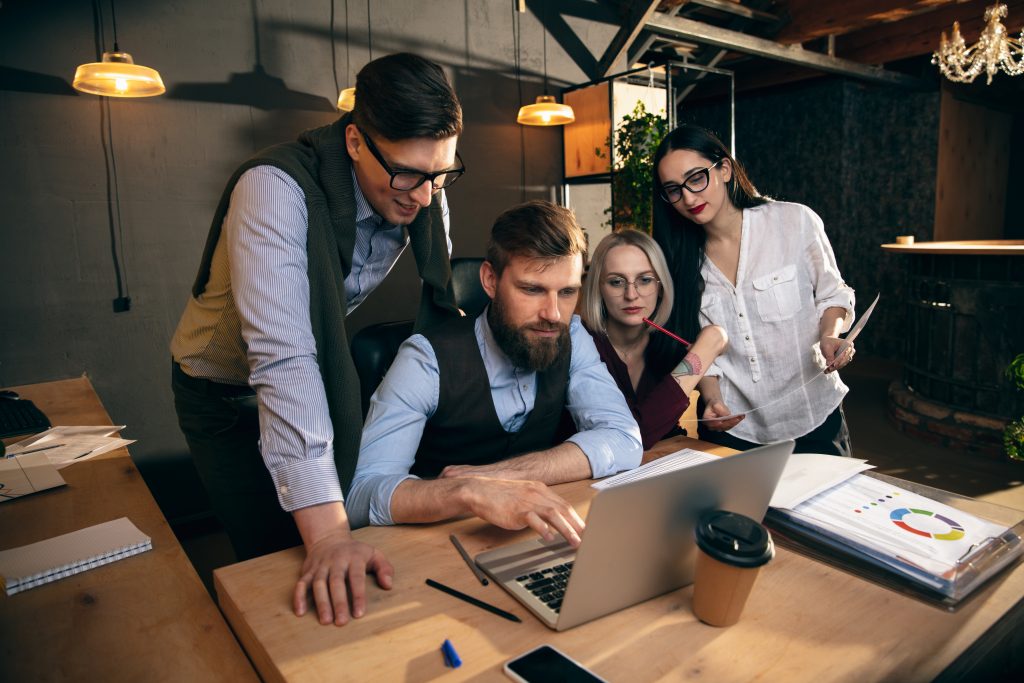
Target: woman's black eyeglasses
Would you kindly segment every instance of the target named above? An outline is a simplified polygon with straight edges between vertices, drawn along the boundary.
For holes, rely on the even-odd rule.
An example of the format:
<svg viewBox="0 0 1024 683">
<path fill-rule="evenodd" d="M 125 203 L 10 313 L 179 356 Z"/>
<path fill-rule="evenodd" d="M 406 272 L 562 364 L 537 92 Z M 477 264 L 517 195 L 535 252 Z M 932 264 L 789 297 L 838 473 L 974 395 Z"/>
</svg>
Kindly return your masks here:
<svg viewBox="0 0 1024 683">
<path fill-rule="evenodd" d="M 696 171 L 685 178 L 682 184 L 669 183 L 662 186 L 659 193 L 662 199 L 668 203 L 673 204 L 677 203 L 682 197 L 684 188 L 692 193 L 697 193 L 701 192 L 707 188 L 710 182 L 710 170 L 719 165 L 724 159 L 720 159 L 709 167 Z"/>
<path fill-rule="evenodd" d="M 465 165 L 457 151 L 455 157 L 459 167 L 434 173 L 427 173 L 411 170 L 393 170 L 384 158 L 371 139 L 363 130 L 359 129 L 371 153 L 390 177 L 390 188 L 401 191 L 409 191 L 420 187 L 424 182 L 430 181 L 433 192 L 452 186 L 465 172 Z"/>
</svg>

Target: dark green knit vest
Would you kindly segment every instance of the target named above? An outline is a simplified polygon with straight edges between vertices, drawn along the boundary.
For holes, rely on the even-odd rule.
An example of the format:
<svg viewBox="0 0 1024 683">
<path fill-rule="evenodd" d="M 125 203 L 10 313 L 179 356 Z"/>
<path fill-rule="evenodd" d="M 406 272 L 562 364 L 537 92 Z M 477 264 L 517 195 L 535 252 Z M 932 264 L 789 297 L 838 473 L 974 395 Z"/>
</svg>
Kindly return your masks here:
<svg viewBox="0 0 1024 683">
<path fill-rule="evenodd" d="M 355 219 L 356 206 L 350 159 L 345 145 L 344 133 L 352 115 L 346 115 L 333 124 L 304 132 L 296 142 L 276 145 L 260 152 L 241 166 L 229 180 L 215 213 L 197 277 L 192 290 L 195 297 L 201 296 L 209 277 L 211 263 L 234 187 L 242 174 L 253 166 L 270 165 L 278 168 L 294 179 L 304 193 L 308 216 L 307 249 L 311 325 L 334 433 L 334 456 L 343 491 L 348 492 L 357 460 L 362 426 L 359 381 L 351 356 L 345 325 L 347 306 L 344 281 L 351 269 L 356 234 Z M 451 272 L 439 198 L 435 196 L 429 208 L 422 211 L 408 227 L 411 247 L 424 285 L 416 325 L 417 332 L 449 317 L 458 317 L 451 281 Z"/>
</svg>

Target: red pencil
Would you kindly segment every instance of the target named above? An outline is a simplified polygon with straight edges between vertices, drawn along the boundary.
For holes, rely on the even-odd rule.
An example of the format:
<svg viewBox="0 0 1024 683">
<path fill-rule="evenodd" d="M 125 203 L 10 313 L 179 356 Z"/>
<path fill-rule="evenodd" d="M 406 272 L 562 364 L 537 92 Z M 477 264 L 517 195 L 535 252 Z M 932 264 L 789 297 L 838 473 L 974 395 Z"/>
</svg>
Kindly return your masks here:
<svg viewBox="0 0 1024 683">
<path fill-rule="evenodd" d="M 684 339 L 669 331 L 646 318 L 643 318 L 643 322 L 644 322 L 665 334 L 674 339 L 688 346 L 688 347 L 693 345 Z"/>
</svg>

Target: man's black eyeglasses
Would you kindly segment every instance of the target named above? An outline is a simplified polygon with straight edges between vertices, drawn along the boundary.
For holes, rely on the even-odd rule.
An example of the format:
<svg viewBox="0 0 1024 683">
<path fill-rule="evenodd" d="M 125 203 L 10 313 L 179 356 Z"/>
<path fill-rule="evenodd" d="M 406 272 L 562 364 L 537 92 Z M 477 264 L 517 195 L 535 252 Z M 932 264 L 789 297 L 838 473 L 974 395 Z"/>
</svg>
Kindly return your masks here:
<svg viewBox="0 0 1024 683">
<path fill-rule="evenodd" d="M 688 190 L 692 193 L 697 193 L 701 192 L 707 188 L 710 182 L 710 170 L 721 164 L 722 158 L 709 167 L 696 171 L 685 178 L 681 185 L 672 183 L 663 185 L 660 189 L 660 195 L 663 200 L 671 204 L 677 203 L 682 197 L 684 188 Z"/>
<path fill-rule="evenodd" d="M 390 177 L 390 188 L 401 191 L 409 191 L 420 187 L 424 182 L 430 181 L 433 192 L 452 186 L 465 171 L 465 165 L 457 151 L 455 156 L 458 167 L 434 173 L 428 173 L 412 170 L 393 170 L 367 134 L 363 130 L 359 129 L 370 151 Z"/>
</svg>

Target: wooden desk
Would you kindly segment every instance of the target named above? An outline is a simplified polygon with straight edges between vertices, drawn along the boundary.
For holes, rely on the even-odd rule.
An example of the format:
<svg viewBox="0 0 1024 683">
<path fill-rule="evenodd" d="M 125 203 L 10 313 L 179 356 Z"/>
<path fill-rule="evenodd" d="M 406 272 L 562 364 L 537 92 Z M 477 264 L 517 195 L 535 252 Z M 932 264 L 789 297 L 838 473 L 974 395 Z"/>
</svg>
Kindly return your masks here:
<svg viewBox="0 0 1024 683">
<path fill-rule="evenodd" d="M 254 671 L 192 567 L 127 452 L 123 448 L 60 470 L 68 485 L 0 504 L 0 550 L 23 545 L 123 516 L 152 538 L 154 550 L 8 597 L 0 592 L 0 651 L 3 657 L 0 679 L 14 681 L 43 680 L 112 681 L 173 680 L 258 680 Z M 112 425 L 88 378 L 77 379 L 11 388 L 37 404 L 56 425 Z"/>
<path fill-rule="evenodd" d="M 764 568 L 739 624 L 723 629 L 703 625 L 692 616 L 690 586 L 561 633 L 550 631 L 498 586 L 480 586 L 448 541 L 448 533 L 457 532 L 471 555 L 530 536 L 530 532 L 505 532 L 474 518 L 434 525 L 361 529 L 355 535 L 383 550 L 397 570 L 393 590 L 369 589 L 368 615 L 343 627 L 320 626 L 312 612 L 299 620 L 291 614 L 290 593 L 304 555 L 296 548 L 217 570 L 214 577 L 221 607 L 265 681 L 430 680 L 444 675 L 446 680 L 504 680 L 502 662 L 540 644 L 551 643 L 610 681 L 673 681 L 695 679 L 710 681 L 931 681 L 1016 605 L 1024 594 L 1024 564 L 1003 575 L 961 610 L 952 614 L 913 600 L 784 549 Z M 521 616 L 523 624 L 514 624 L 423 585 L 428 576 Z M 557 490 L 585 515 L 594 492 L 587 481 L 558 486 Z M 464 663 L 458 670 L 445 669 L 439 649 L 444 638 L 451 638 Z M 656 454 L 697 446 L 720 454 L 724 450 L 680 437 L 651 449 Z"/>
</svg>

